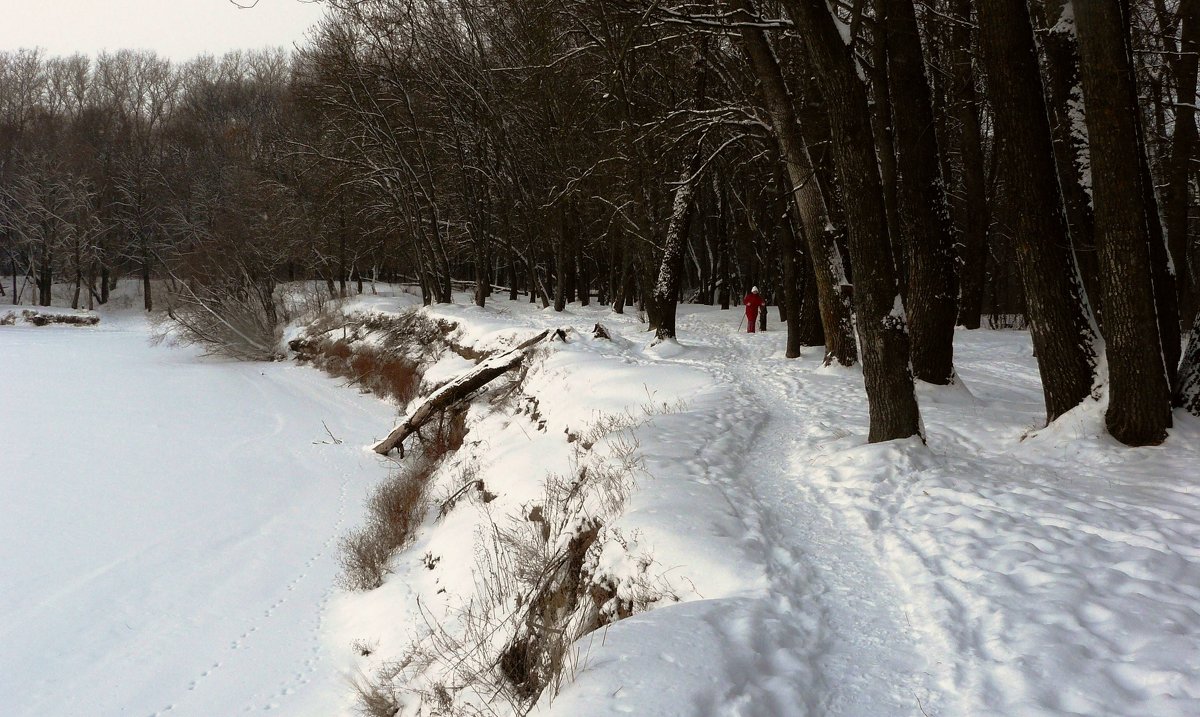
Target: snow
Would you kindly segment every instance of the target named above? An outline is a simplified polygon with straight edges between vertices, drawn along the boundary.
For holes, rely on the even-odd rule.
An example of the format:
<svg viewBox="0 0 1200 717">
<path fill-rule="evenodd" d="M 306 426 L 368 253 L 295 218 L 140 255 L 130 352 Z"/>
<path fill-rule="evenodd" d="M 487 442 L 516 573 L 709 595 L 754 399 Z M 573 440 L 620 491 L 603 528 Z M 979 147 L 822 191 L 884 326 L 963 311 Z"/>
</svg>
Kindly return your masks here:
<svg viewBox="0 0 1200 717">
<path fill-rule="evenodd" d="M 467 444 L 431 478 L 434 506 L 414 544 L 395 558 L 390 578 L 378 590 L 350 595 L 331 588 L 335 536 L 359 523 L 362 494 L 386 470 L 365 448 L 392 427 L 395 410 L 300 367 L 202 362 L 191 352 L 144 346 L 144 327 L 131 321 L 90 328 L 0 328 L 4 494 L 20 496 L 0 509 L 0 714 L 155 714 L 225 715 L 275 705 L 281 715 L 352 715 L 347 685 L 400 658 L 431 629 L 463 630 L 463 609 L 488 580 L 478 561 L 492 525 L 527 525 L 527 509 L 545 500 L 547 480 L 634 453 L 636 484 L 601 532 L 595 569 L 650 609 L 580 639 L 561 694 L 544 693 L 535 714 L 586 717 L 605 715 L 889 715 L 1200 715 L 1200 422 L 1180 412 L 1164 446 L 1130 450 L 1103 432 L 1103 401 L 1089 401 L 1044 429 L 1041 387 L 1027 331 L 959 331 L 955 386 L 917 385 L 927 439 L 869 445 L 861 372 L 822 368 L 819 347 L 785 360 L 782 327 L 751 335 L 737 331 L 739 312 L 681 305 L 677 341 L 653 345 L 634 315 L 575 305 L 560 313 L 498 299 L 485 309 L 460 304 L 423 309 L 460 325 L 459 343 L 481 349 L 507 348 L 542 329 L 570 326 L 568 343 L 549 342 L 527 360 L 524 407 L 479 403 L 469 416 Z M 468 492 L 441 518 L 435 506 L 470 480 L 482 480 L 493 500 Z M 440 381 L 470 368 L 456 356 L 435 367 Z M 610 427 L 590 450 L 578 439 L 600 423 Z M 372 310 L 396 310 L 411 300 L 374 298 Z M 598 320 L 617 340 L 591 338 Z M 346 443 L 330 446 L 321 419 Z"/>
<path fill-rule="evenodd" d="M 308 369 L 286 364 L 243 364 L 200 359 L 195 352 L 150 346 L 144 319 L 110 314 L 96 328 L 0 326 L 0 636 L 0 712 L 8 717 L 83 716 L 172 714 L 205 717 L 271 709 L 287 715 L 329 715 L 348 703 L 344 678 L 330 667 L 329 651 L 320 639 L 336 567 L 334 544 L 339 533 L 359 522 L 365 489 L 385 474 L 387 469 L 358 443 L 385 432 L 395 410 Z M 323 424 L 345 443 L 334 445 Z"/>
</svg>

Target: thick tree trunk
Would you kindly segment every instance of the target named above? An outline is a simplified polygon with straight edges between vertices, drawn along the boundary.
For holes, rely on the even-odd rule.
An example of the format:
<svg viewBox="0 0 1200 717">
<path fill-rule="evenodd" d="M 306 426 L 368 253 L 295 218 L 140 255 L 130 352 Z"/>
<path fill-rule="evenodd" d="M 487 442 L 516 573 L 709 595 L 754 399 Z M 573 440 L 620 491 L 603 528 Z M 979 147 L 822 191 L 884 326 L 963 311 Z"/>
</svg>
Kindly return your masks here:
<svg viewBox="0 0 1200 717">
<path fill-rule="evenodd" d="M 1079 70 L 1079 56 L 1073 20 L 1062 18 L 1070 0 L 1047 0 L 1043 6 L 1045 31 L 1041 36 L 1046 58 L 1048 105 L 1057 172 L 1074 253 L 1088 297 L 1099 297 L 1099 260 L 1096 250 L 1094 220 L 1090 190 L 1083 185 L 1084 170 L 1091 172 L 1086 129 L 1084 125 Z M 1103 324 L 1102 306 L 1093 306 L 1098 321 Z"/>
<path fill-rule="evenodd" d="M 891 103 L 886 100 L 891 94 L 888 70 L 888 22 L 878 21 L 874 27 L 869 78 L 876 101 L 872 103 L 872 126 L 880 168 L 888 230 L 896 271 L 896 275 L 901 293 L 907 300 L 908 282 L 908 252 L 900 219 L 898 190 L 899 182 Z M 877 18 L 885 18 L 887 14 L 885 4 L 888 0 L 872 0 Z"/>
<path fill-rule="evenodd" d="M 1180 0 L 1181 38 L 1178 58 L 1173 66 L 1177 89 L 1177 101 L 1175 105 L 1174 133 L 1168 167 L 1168 189 L 1165 212 L 1170 254 L 1174 265 L 1181 325 L 1187 326 L 1196 312 L 1196 288 L 1192 282 L 1192 272 L 1189 268 L 1189 246 L 1190 240 L 1188 211 L 1190 203 L 1189 181 L 1192 173 L 1190 168 L 1196 152 L 1197 130 L 1195 113 L 1198 60 L 1200 53 L 1200 0 Z"/>
<path fill-rule="evenodd" d="M 887 27 L 888 73 L 899 179 L 898 190 L 899 214 L 908 254 L 908 291 L 905 299 L 911 343 L 911 361 L 915 377 L 932 384 L 945 385 L 954 380 L 953 343 L 957 296 L 954 244 L 941 172 L 930 92 L 926 76 L 913 0 L 884 0 Z"/>
<path fill-rule="evenodd" d="M 1095 335 L 1088 306 L 1073 256 L 1057 177 L 1050 129 L 1040 77 L 1032 25 L 1026 0 L 977 0 L 982 56 L 993 107 L 999 171 L 1006 207 L 1001 216 L 1013 223 L 1009 229 L 1014 239 L 1035 350 L 1038 359 L 1049 422 L 1073 408 L 1090 394 L 1095 364 Z"/>
<path fill-rule="evenodd" d="M 878 442 L 921 434 L 920 418 L 909 368 L 909 342 L 902 302 L 896 281 L 877 157 L 874 148 L 866 94 L 848 47 L 844 43 L 826 0 L 787 0 L 785 6 L 804 39 L 815 75 L 828 104 L 834 154 L 846 203 L 851 261 L 855 268 L 854 302 L 870 416 L 869 441 Z"/>
<path fill-rule="evenodd" d="M 841 365 L 851 365 L 858 359 L 853 337 L 850 304 L 840 289 L 846 279 L 842 258 L 837 248 L 834 225 L 830 217 L 821 185 L 806 145 L 801 126 L 777 59 L 763 31 L 746 23 L 740 29 L 743 47 L 759 80 L 759 89 L 770 115 L 775 135 L 791 186 L 791 200 L 794 204 L 813 265 L 826 344 L 826 364 L 836 360 Z M 754 8 L 749 0 L 728 0 L 728 7 L 754 18 Z"/>
<path fill-rule="evenodd" d="M 1140 168 L 1144 161 L 1139 130 L 1137 96 L 1122 0 L 1090 0 L 1075 7 L 1093 178 L 1093 192 L 1109 377 L 1109 403 L 1105 421 L 1111 435 L 1127 445 L 1150 445 L 1162 442 L 1171 423 L 1169 386 L 1157 322 L 1149 245 L 1152 237 L 1148 222 L 1159 220 L 1153 204 L 1143 200 L 1149 195 Z"/>
<path fill-rule="evenodd" d="M 953 70 L 952 90 L 959 124 L 958 145 L 962 176 L 962 191 L 957 213 L 960 218 L 961 264 L 959 280 L 959 302 L 958 323 L 968 329 L 979 329 L 981 322 L 989 225 L 991 220 L 987 198 L 985 163 L 980 131 L 979 103 L 976 91 L 970 28 L 972 23 L 971 0 L 955 0 L 951 38 Z"/>
</svg>

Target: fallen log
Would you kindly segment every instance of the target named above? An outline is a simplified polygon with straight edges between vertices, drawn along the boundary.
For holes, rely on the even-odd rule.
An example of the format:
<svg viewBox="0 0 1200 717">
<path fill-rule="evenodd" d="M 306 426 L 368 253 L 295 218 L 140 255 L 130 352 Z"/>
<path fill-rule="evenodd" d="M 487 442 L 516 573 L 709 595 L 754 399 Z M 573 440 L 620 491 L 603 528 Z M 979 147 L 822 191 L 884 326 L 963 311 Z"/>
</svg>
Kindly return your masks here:
<svg viewBox="0 0 1200 717">
<path fill-rule="evenodd" d="M 399 446 L 403 457 L 403 441 L 418 430 L 434 416 L 464 400 L 478 389 L 522 363 L 528 349 L 544 339 L 550 331 L 544 331 L 508 351 L 485 360 L 468 371 L 449 381 L 422 400 L 415 407 L 410 409 L 405 419 L 382 441 L 373 450 L 383 456 Z"/>
</svg>

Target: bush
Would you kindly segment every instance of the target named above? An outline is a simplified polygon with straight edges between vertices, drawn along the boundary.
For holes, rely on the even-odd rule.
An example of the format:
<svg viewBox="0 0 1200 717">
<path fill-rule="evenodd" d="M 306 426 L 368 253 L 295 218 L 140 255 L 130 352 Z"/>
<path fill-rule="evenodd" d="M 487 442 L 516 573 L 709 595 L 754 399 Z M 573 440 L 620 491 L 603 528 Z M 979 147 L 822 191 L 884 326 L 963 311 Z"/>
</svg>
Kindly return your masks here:
<svg viewBox="0 0 1200 717">
<path fill-rule="evenodd" d="M 168 296 L 167 324 L 159 329 L 159 339 L 169 336 L 175 341 L 185 345 L 200 345 L 210 354 L 242 360 L 270 361 L 283 358 L 279 348 L 282 336 L 282 327 L 289 317 L 282 300 L 276 295 L 274 281 L 251 282 L 231 280 L 204 284 L 180 282 L 175 291 Z"/>
<path fill-rule="evenodd" d="M 426 509 L 425 485 L 436 464 L 428 459 L 415 459 L 374 489 L 367 503 L 367 523 L 360 529 L 352 532 L 341 539 L 339 560 L 342 568 L 338 583 L 347 590 L 363 591 L 379 588 L 390 569 L 389 562 L 393 555 L 411 542 L 423 520 Z"/>
</svg>

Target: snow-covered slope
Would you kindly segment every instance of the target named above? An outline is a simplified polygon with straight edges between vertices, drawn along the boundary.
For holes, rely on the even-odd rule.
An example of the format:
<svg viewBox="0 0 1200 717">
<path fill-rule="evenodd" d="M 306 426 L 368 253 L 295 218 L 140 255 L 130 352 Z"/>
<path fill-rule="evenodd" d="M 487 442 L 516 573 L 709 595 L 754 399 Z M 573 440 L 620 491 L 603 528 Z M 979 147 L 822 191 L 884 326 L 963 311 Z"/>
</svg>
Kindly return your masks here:
<svg viewBox="0 0 1200 717">
<path fill-rule="evenodd" d="M 960 386 L 919 388 L 929 440 L 866 446 L 866 410 L 859 372 L 820 367 L 816 349 L 797 361 L 782 358 L 782 331 L 751 335 L 737 333 L 737 313 L 685 306 L 679 346 L 649 347 L 634 318 L 573 306 L 565 315 L 501 301 L 486 310 L 465 306 L 432 308 L 482 345 L 535 328 L 574 325 L 578 336 L 533 370 L 526 390 L 539 399 L 547 426 L 541 435 L 513 422 L 474 426 L 475 455 L 488 490 L 501 495 L 489 510 L 503 512 L 506 493 L 513 503 L 538 501 L 537 483 L 561 467 L 565 435 L 601 413 L 635 410 L 647 400 L 682 403 L 635 429 L 646 472 L 615 525 L 630 563 L 641 563 L 671 598 L 581 641 L 563 693 L 543 696 L 538 711 L 559 715 L 1190 715 L 1200 713 L 1200 501 L 1196 486 L 1200 425 L 1184 414 L 1164 447 L 1129 450 L 1103 435 L 1101 403 L 1082 407 L 1048 429 L 1037 430 L 1043 416 L 1035 362 L 1025 332 L 959 332 Z M 471 590 L 470 545 L 460 525 L 436 528 L 397 562 L 397 576 L 377 592 L 338 601 L 336 628 L 380 647 L 359 669 L 383 665 L 433 621 L 451 619 Z M 596 319 L 619 334 L 613 344 L 586 336 Z"/>
</svg>

